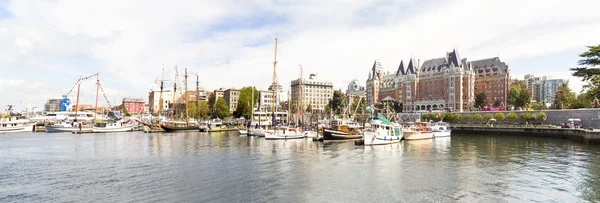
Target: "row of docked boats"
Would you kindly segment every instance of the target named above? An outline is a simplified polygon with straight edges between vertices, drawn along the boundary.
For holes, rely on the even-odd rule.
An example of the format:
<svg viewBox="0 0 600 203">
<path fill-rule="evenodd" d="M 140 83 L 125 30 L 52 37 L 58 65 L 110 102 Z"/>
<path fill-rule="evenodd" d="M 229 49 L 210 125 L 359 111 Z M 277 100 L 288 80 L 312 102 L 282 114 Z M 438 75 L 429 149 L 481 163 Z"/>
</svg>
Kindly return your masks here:
<svg viewBox="0 0 600 203">
<path fill-rule="evenodd" d="M 391 122 L 386 118 L 381 115 L 379 115 L 363 126 L 351 121 L 345 121 L 341 119 L 332 120 L 329 127 L 323 130 L 323 140 L 339 140 L 362 139 L 360 144 L 369 145 L 391 144 L 400 142 L 402 140 L 411 140 L 432 139 L 436 137 L 447 137 L 451 135 L 451 131 L 447 123 L 443 122 L 430 123 L 428 122 L 411 122 L 401 123 Z"/>
</svg>

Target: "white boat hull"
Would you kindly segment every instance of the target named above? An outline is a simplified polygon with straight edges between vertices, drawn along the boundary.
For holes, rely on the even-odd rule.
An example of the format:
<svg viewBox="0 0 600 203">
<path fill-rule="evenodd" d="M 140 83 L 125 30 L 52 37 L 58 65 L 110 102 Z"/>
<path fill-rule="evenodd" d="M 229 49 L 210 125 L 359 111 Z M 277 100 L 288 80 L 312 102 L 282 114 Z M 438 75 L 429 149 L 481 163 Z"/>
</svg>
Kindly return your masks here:
<svg viewBox="0 0 600 203">
<path fill-rule="evenodd" d="M 247 135 L 249 133 L 247 132 L 249 131 L 245 130 L 240 129 L 239 132 L 239 133 L 243 135 Z"/>
<path fill-rule="evenodd" d="M 92 128 L 92 132 L 97 133 L 102 133 L 119 132 L 127 132 L 132 131 L 133 127 L 134 126 L 120 126 L 118 127 L 102 127 L 104 128 L 96 127 Z"/>
<path fill-rule="evenodd" d="M 251 132 L 253 135 L 260 137 L 265 137 L 265 130 L 261 129 L 252 129 Z"/>
<path fill-rule="evenodd" d="M 385 145 L 390 144 L 399 143 L 402 137 L 403 136 L 385 136 L 379 135 L 375 132 L 364 132 L 363 137 L 364 146 L 365 145 Z"/>
<path fill-rule="evenodd" d="M 429 139 L 433 139 L 433 132 L 417 131 L 406 131 L 404 132 L 403 133 L 403 138 L 406 140 L 418 140 Z"/>
<path fill-rule="evenodd" d="M 304 133 L 300 132 L 301 133 L 284 133 L 278 132 L 276 133 L 272 132 L 266 132 L 265 137 L 266 140 L 270 140 L 293 139 L 301 139 L 305 138 L 305 137 Z"/>
<path fill-rule="evenodd" d="M 450 137 L 451 135 L 451 130 L 433 130 L 435 131 L 431 131 L 433 132 L 433 136 L 437 138 L 438 137 Z"/>
<path fill-rule="evenodd" d="M 0 133 L 10 133 L 27 132 L 33 132 L 33 127 L 34 129 L 35 124 L 31 123 L 33 124 L 21 125 L 23 126 L 5 127 L 0 127 Z"/>
<path fill-rule="evenodd" d="M 66 132 L 79 131 L 79 128 L 77 127 L 72 127 L 56 126 L 46 125 L 45 128 L 47 133 L 55 133 Z M 91 128 L 87 127 L 82 127 L 82 130 L 88 130 Z"/>
</svg>

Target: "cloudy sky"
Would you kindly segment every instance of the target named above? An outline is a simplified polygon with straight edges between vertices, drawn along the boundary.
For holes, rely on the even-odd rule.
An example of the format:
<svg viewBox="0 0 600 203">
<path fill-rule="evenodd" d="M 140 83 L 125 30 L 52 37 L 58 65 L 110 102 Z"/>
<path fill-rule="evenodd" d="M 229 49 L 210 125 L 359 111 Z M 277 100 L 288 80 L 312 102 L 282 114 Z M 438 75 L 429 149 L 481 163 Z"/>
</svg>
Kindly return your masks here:
<svg viewBox="0 0 600 203">
<path fill-rule="evenodd" d="M 585 45 L 600 45 L 600 0 L 398 0 L 367 1 L 363 0 L 254 1 L 206 0 L 155 1 L 151 0 L 109 0 L 97 1 L 75 0 L 17 0 L 0 0 L 0 105 L 19 104 L 42 107 L 47 99 L 64 95 L 73 87 L 77 78 L 99 72 L 106 95 L 111 103 L 119 103 L 123 97 L 147 97 L 150 89 L 159 87 L 154 81 L 159 78 L 164 63 L 165 77 L 171 88 L 175 75 L 173 67 L 187 68 L 194 79 L 198 73 L 201 86 L 209 90 L 221 87 L 240 87 L 253 84 L 265 90 L 272 81 L 274 38 L 279 38 L 278 63 L 278 78 L 287 91 L 291 79 L 298 78 L 300 65 L 304 67 L 304 74 L 317 73 L 320 78 L 331 80 L 337 88 L 344 89 L 353 78 L 365 81 L 374 59 L 380 59 L 387 70 L 394 72 L 401 60 L 408 60 L 411 56 L 423 60 L 440 57 L 455 47 L 461 56 L 472 60 L 498 56 L 510 65 L 512 77 L 521 77 L 528 73 L 570 79 L 572 89 L 579 90 L 582 83 L 571 77 L 568 69 L 576 65 L 578 54 L 586 50 Z M 95 95 L 94 80 L 85 80 L 81 87 L 81 103 L 93 103 Z M 195 81 L 189 81 L 190 87 L 195 87 Z M 99 105 L 106 105 L 106 101 L 101 100 Z"/>
</svg>

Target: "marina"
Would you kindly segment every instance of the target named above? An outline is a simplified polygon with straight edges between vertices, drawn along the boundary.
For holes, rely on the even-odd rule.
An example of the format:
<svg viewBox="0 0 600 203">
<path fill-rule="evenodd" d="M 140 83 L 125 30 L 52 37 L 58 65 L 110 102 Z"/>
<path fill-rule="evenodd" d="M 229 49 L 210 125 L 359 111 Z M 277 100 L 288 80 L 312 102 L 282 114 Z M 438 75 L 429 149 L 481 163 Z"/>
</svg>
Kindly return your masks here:
<svg viewBox="0 0 600 203">
<path fill-rule="evenodd" d="M 337 201 L 343 202 L 400 200 L 411 202 L 494 202 L 499 201 L 522 202 L 530 201 L 593 202 L 600 201 L 600 175 L 598 171 L 600 146 L 549 138 L 475 134 L 471 135 L 454 134 L 450 137 L 402 142 L 390 145 L 356 146 L 351 142 L 315 142 L 309 139 L 269 140 L 254 136 L 239 136 L 237 132 L 202 133 L 190 131 L 147 134 L 140 132 L 93 134 L 80 134 L 61 133 L 49 135 L 42 133 L 0 134 L 0 167 L 5 175 L 2 180 L 5 185 L 0 191 L 0 201 L 5 202 L 68 202 L 82 199 L 112 202 L 128 199 L 134 202 L 158 201 L 163 202 L 229 202 L 300 201 L 304 202 Z"/>
</svg>

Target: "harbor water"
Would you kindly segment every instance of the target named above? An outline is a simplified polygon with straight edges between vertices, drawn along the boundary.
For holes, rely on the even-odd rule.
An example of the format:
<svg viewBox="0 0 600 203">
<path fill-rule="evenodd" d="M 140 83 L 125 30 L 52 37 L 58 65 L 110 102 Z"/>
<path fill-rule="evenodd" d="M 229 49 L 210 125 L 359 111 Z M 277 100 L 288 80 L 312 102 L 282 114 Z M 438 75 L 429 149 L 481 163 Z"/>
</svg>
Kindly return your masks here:
<svg viewBox="0 0 600 203">
<path fill-rule="evenodd" d="M 200 133 L 192 131 L 181 133 L 163 133 L 147 134 L 140 132 L 109 134 L 59 134 L 37 133 L 0 135 L 0 202 L 516 202 L 542 201 L 575 202 L 600 202 L 600 146 L 582 144 L 566 140 L 530 137 L 474 135 L 454 135 L 450 138 L 404 142 L 385 146 L 355 146 L 353 142 L 318 142 L 307 139 L 295 140 L 265 140 L 257 137 L 241 136 L 236 132 L 222 133 Z"/>
</svg>

